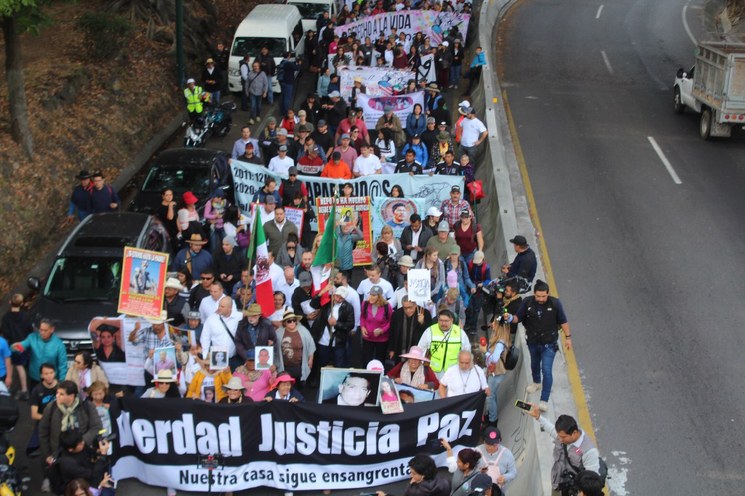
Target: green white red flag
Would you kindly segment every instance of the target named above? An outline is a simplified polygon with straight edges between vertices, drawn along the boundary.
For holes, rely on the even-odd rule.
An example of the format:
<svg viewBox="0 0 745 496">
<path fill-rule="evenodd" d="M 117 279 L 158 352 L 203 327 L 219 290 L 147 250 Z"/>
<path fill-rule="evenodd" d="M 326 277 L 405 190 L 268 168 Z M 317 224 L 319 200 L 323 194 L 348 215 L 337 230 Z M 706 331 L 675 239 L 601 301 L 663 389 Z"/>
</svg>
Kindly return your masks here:
<svg viewBox="0 0 745 496">
<path fill-rule="evenodd" d="M 319 247 L 311 266 L 311 273 L 313 280 L 313 295 L 318 293 L 329 284 L 330 276 L 334 261 L 337 241 L 335 225 L 336 221 L 335 208 L 334 204 L 328 216 L 326 224 Z M 321 304 L 323 305 L 330 301 L 330 295 L 327 291 L 321 298 Z"/>
<path fill-rule="evenodd" d="M 269 317 L 274 311 L 273 287 L 270 275 L 268 257 L 268 249 L 259 206 L 257 203 L 251 240 L 248 252 L 249 263 L 254 262 L 255 300 L 262 308 L 262 316 Z"/>
</svg>

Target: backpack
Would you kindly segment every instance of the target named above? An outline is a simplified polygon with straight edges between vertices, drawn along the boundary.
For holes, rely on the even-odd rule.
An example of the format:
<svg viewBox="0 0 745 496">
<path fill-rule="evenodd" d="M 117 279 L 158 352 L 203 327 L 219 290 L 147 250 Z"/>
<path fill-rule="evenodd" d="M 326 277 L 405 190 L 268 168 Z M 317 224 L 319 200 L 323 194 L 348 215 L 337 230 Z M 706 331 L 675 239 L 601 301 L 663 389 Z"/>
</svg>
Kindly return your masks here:
<svg viewBox="0 0 745 496">
<path fill-rule="evenodd" d="M 604 459 L 599 456 L 599 470 L 598 474 L 601 478 L 601 482 L 605 485 L 608 477 L 608 468 L 606 463 Z M 581 462 L 579 467 L 574 466 L 570 461 L 568 455 L 568 450 L 567 445 L 563 444 L 562 446 L 564 451 L 566 461 L 571 468 L 578 474 L 585 469 Z"/>
</svg>

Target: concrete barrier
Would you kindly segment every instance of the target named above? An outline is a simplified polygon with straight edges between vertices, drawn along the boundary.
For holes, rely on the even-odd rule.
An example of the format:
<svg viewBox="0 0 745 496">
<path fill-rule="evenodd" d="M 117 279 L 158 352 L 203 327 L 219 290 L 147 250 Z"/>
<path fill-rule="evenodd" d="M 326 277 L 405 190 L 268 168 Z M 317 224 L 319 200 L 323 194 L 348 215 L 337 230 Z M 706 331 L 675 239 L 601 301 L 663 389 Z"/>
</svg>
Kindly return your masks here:
<svg viewBox="0 0 745 496">
<path fill-rule="evenodd" d="M 478 212 L 485 239 L 489 240 L 485 247 L 487 259 L 491 261 L 493 275 L 498 274 L 499 267 L 515 255 L 509 239 L 517 233 L 525 234 L 533 247 L 537 246 L 535 230 L 529 216 L 525 194 L 509 132 L 509 127 L 496 72 L 495 42 L 500 20 L 515 0 L 484 0 L 474 11 L 478 26 L 477 43 L 485 50 L 488 61 L 482 72 L 481 80 L 472 94 L 472 103 L 488 129 L 488 138 L 477 163 L 476 178 L 483 180 L 486 196 L 479 205 Z M 517 368 L 508 374 L 499 389 L 499 425 L 505 444 L 513 451 L 518 467 L 518 476 L 508 488 L 508 495 L 551 495 L 552 444 L 549 436 L 541 431 L 539 423 L 513 406 L 515 399 L 528 400 L 525 389 L 532 382 L 528 351 L 524 337 L 524 331 L 521 325 L 518 335 L 522 358 Z M 575 413 L 564 364 L 563 353 L 559 353 L 554 364 L 554 386 L 551 396 L 560 398 L 562 413 Z M 539 278 L 543 275 L 539 257 Z"/>
</svg>

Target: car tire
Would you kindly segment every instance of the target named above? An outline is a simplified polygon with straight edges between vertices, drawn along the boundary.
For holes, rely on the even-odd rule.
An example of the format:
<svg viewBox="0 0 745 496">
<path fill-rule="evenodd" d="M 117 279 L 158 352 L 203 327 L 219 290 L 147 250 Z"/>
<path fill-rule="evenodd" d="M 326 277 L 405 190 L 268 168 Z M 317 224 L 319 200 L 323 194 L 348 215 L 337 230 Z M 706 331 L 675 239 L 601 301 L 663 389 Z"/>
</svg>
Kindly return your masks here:
<svg viewBox="0 0 745 496">
<path fill-rule="evenodd" d="M 680 89 L 676 86 L 674 89 L 674 109 L 675 113 L 680 114 L 684 113 L 685 109 L 685 105 L 682 103 L 682 99 Z"/>
<path fill-rule="evenodd" d="M 701 114 L 700 118 L 699 131 L 700 137 L 705 140 L 709 140 L 711 136 L 712 115 L 712 111 L 708 108 L 703 108 Z"/>
</svg>

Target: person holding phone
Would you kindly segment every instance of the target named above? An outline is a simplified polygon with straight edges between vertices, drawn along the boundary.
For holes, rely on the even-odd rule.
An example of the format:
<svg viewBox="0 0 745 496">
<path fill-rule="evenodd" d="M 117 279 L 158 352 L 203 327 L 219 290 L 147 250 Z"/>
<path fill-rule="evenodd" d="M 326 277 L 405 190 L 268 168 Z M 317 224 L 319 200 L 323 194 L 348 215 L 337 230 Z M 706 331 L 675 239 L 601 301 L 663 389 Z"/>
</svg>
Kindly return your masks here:
<svg viewBox="0 0 745 496">
<path fill-rule="evenodd" d="M 98 438 L 95 446 L 84 441 L 82 432 L 78 429 L 70 429 L 60 433 L 60 443 L 61 453 L 57 460 L 60 479 L 60 487 L 58 493 L 72 481 L 76 479 L 83 479 L 90 485 L 97 485 L 100 496 L 113 496 L 115 492 L 111 483 L 112 479 L 107 470 L 109 463 L 108 456 L 110 441 L 105 438 Z"/>
</svg>

